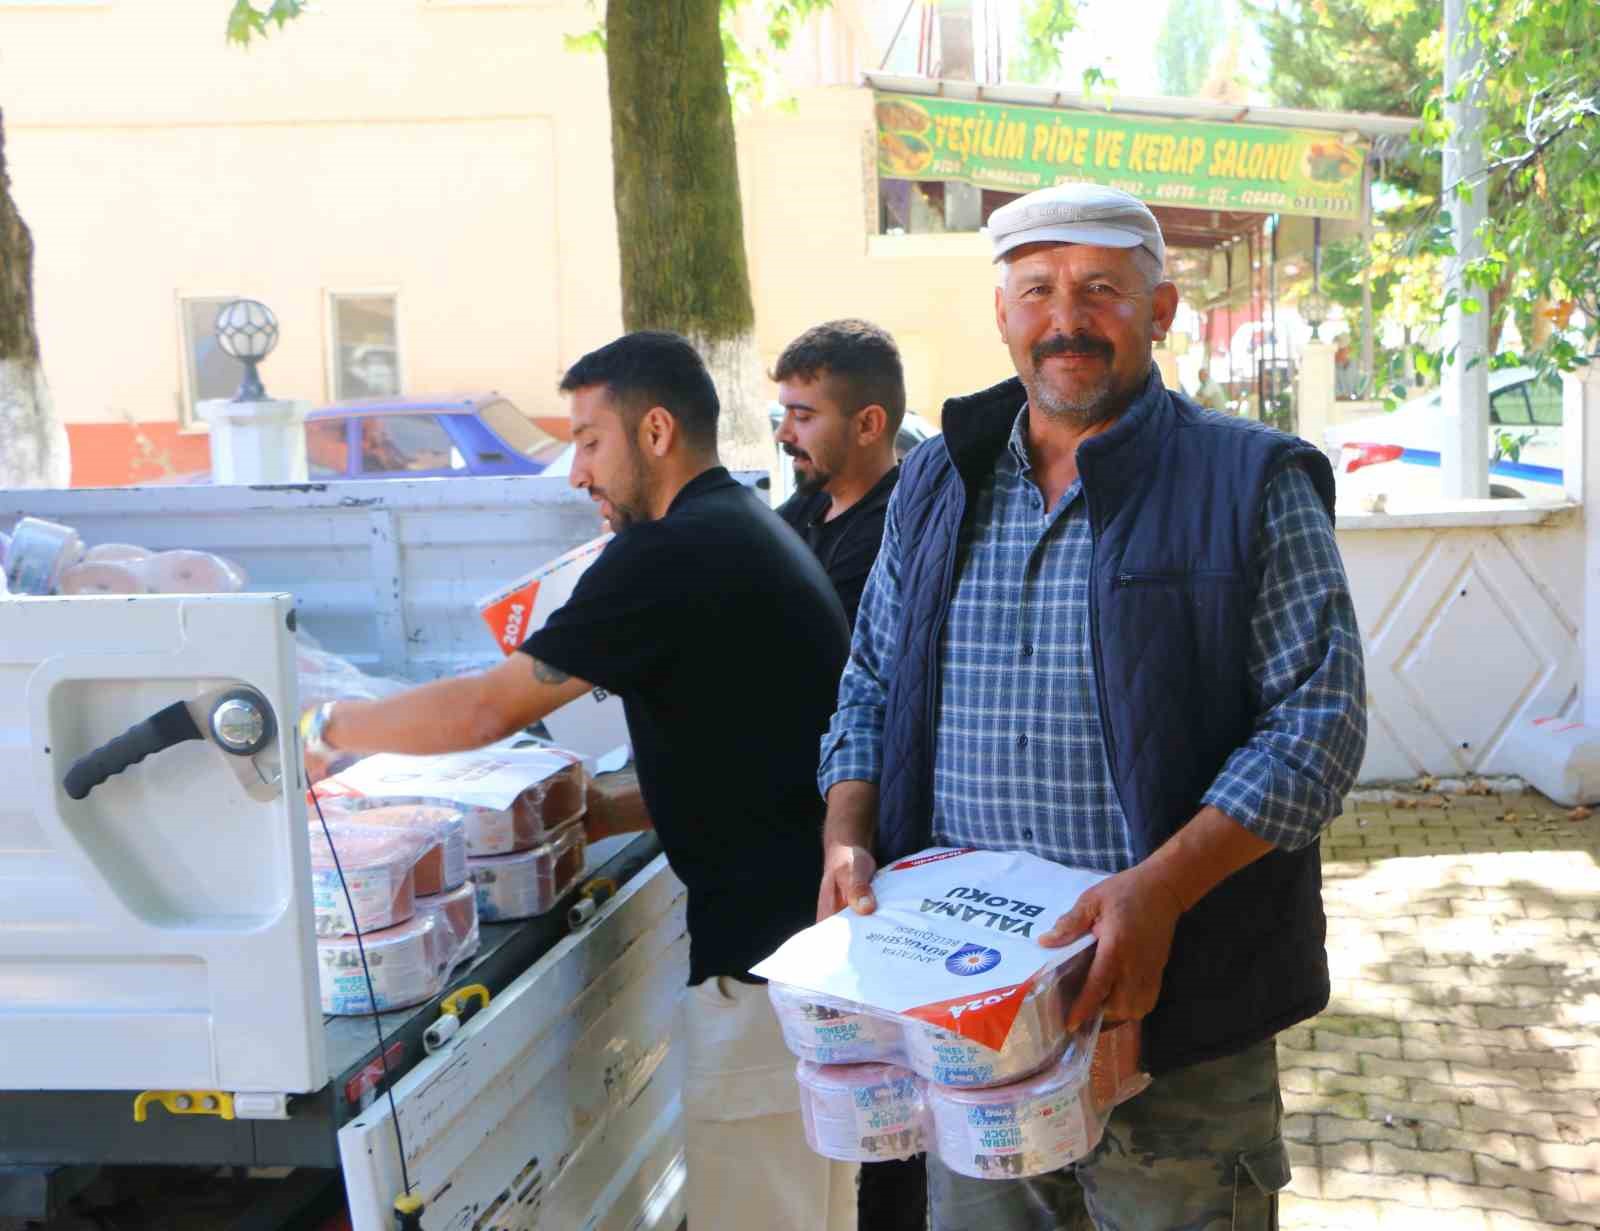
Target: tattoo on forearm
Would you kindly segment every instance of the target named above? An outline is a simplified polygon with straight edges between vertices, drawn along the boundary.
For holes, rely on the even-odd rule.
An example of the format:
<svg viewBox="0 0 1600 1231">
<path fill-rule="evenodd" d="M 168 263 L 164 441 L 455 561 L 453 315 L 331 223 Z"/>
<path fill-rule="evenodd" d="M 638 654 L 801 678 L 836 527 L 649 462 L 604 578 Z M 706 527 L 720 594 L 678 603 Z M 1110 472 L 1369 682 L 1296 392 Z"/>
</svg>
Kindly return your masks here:
<svg viewBox="0 0 1600 1231">
<path fill-rule="evenodd" d="M 542 683 L 553 685 L 560 685 L 571 679 L 571 675 L 536 658 L 532 658 L 533 668 L 536 679 Z"/>
</svg>

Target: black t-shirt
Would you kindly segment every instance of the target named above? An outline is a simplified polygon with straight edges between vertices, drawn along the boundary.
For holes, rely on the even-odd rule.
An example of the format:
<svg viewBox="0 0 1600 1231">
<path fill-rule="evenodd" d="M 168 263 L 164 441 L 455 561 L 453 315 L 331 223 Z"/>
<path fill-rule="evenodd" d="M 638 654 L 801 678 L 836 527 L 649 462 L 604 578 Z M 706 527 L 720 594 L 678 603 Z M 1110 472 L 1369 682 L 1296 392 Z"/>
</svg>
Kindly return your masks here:
<svg viewBox="0 0 1600 1231">
<path fill-rule="evenodd" d="M 832 500 L 826 491 L 793 495 L 776 511 L 805 541 L 822 564 L 843 605 L 851 628 L 854 624 L 866 581 L 880 548 L 888 504 L 899 475 L 899 466 L 892 467 L 863 498 L 832 520 L 824 520 Z"/>
<path fill-rule="evenodd" d="M 815 780 L 821 736 L 827 727 L 848 648 L 847 626 L 831 585 L 815 559 L 771 511 L 718 466 L 689 482 L 661 520 L 634 525 L 619 533 L 582 575 L 569 601 L 521 646 L 522 652 L 623 697 L 641 789 L 669 862 L 687 887 L 692 983 L 717 974 L 738 977 L 813 920 L 821 873 L 820 824 L 823 811 Z"/>
</svg>

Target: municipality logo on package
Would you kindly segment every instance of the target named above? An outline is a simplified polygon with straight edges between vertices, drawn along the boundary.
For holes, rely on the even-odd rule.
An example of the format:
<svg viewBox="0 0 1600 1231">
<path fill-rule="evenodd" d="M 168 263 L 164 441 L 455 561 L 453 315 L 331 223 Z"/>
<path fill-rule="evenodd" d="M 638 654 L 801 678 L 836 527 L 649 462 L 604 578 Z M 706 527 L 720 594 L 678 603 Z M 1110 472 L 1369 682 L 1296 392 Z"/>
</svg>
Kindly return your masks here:
<svg viewBox="0 0 1600 1231">
<path fill-rule="evenodd" d="M 751 969 L 753 975 L 934 1024 L 995 1049 L 1002 1045 L 1037 975 L 1064 963 L 1093 944 L 1088 936 L 1058 950 L 1042 948 L 1037 940 L 1090 886 L 1106 878 L 1103 873 L 1067 868 L 1027 854 L 939 848 L 902 860 L 879 872 L 872 885 L 879 908 L 865 917 L 847 909 L 789 939 L 777 952 Z"/>
</svg>

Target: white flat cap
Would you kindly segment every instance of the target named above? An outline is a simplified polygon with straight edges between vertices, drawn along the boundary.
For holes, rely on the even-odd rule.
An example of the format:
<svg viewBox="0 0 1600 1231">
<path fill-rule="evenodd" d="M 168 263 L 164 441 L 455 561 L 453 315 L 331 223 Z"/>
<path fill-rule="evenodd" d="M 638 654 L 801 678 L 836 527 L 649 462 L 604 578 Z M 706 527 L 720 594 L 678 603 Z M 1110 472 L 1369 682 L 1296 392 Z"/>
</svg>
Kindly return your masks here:
<svg viewBox="0 0 1600 1231">
<path fill-rule="evenodd" d="M 1005 254 L 1023 245 L 1045 242 L 1073 243 L 1122 248 L 1144 247 L 1165 267 L 1165 244 L 1157 219 L 1141 200 L 1123 191 L 1090 183 L 1062 184 L 1030 193 L 993 211 L 985 231 L 993 244 L 993 260 L 998 262 Z"/>
</svg>

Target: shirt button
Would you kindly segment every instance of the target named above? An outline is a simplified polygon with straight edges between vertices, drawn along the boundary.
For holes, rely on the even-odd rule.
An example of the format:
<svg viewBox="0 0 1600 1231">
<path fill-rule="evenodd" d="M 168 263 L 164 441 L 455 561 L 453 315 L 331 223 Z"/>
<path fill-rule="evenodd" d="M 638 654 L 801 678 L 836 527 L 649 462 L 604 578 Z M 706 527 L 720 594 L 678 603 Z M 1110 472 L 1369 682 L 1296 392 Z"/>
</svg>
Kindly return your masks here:
<svg viewBox="0 0 1600 1231">
<path fill-rule="evenodd" d="M 1034 646 L 1030 643 L 1024 643 L 1022 647 L 1021 652 L 1023 657 L 1031 657 L 1034 652 Z"/>
<path fill-rule="evenodd" d="M 1021 832 L 1021 837 L 1026 841 L 1031 841 L 1033 837 L 1033 832 L 1031 828 L 1024 828 Z"/>
<path fill-rule="evenodd" d="M 1028 742 L 1028 738 L 1025 734 L 1017 736 L 1017 748 L 1025 748 Z"/>
</svg>

